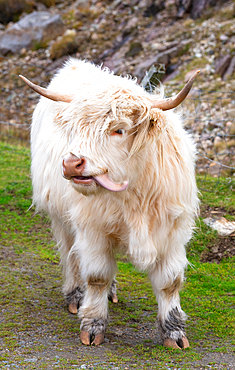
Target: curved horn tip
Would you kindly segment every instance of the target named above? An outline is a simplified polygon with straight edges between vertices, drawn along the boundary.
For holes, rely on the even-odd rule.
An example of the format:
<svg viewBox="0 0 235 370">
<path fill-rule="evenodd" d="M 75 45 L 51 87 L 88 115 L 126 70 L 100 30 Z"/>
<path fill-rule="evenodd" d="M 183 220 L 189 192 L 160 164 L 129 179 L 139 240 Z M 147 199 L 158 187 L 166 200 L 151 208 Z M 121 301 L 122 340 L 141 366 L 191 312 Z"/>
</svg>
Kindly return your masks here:
<svg viewBox="0 0 235 370">
<path fill-rule="evenodd" d="M 19 75 L 19 77 L 23 80 L 26 78 L 22 75 Z"/>
<path fill-rule="evenodd" d="M 32 88 L 31 86 L 34 85 L 36 85 L 32 83 L 32 82 L 22 75 L 19 75 L 20 78 L 28 85 Z"/>
<path fill-rule="evenodd" d="M 194 80 L 201 71 L 199 70 L 195 71 L 194 73 L 188 81 L 189 82 L 190 81 L 194 81 Z"/>
<path fill-rule="evenodd" d="M 200 70 L 196 70 L 193 75 L 187 82 L 183 88 L 177 95 L 173 97 L 160 100 L 154 100 L 152 103 L 151 109 L 152 108 L 158 108 L 164 111 L 167 110 L 172 109 L 176 107 L 183 102 L 183 101 L 187 96 L 191 89 L 195 79 L 198 73 L 200 73 Z"/>
<path fill-rule="evenodd" d="M 19 75 L 19 76 L 25 83 L 29 85 L 31 83 L 32 85 L 31 81 L 30 81 L 25 77 L 23 75 Z"/>
</svg>

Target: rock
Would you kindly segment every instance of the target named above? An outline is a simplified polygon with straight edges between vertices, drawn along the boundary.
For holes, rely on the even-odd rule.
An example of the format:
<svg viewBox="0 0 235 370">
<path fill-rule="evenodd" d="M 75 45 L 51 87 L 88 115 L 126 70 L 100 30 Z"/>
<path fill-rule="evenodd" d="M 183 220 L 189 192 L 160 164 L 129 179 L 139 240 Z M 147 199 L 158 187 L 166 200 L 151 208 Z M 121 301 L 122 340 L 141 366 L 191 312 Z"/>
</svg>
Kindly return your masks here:
<svg viewBox="0 0 235 370">
<path fill-rule="evenodd" d="M 192 1 L 193 0 L 178 0 L 177 2 L 178 8 L 178 12 L 177 16 L 180 18 L 183 17 L 186 12 L 188 12 L 189 9 L 191 5 Z"/>
<path fill-rule="evenodd" d="M 216 136 L 214 140 L 214 146 L 216 150 L 216 152 L 220 152 L 222 150 L 226 149 L 227 145 L 225 141 L 225 140 L 218 136 Z"/>
<path fill-rule="evenodd" d="M 152 1 L 152 2 L 147 8 L 144 12 L 143 15 L 145 17 L 149 17 L 154 16 L 165 8 L 165 1 L 163 0 L 154 0 L 156 1 Z"/>
<path fill-rule="evenodd" d="M 177 17 L 182 18 L 185 14 L 186 13 L 190 13 L 190 17 L 193 19 L 197 19 L 200 18 L 208 7 L 214 7 L 216 6 L 218 2 L 222 4 L 224 2 L 226 2 L 226 0 L 214 1 L 216 0 L 173 0 L 176 4 L 178 11 Z"/>
<path fill-rule="evenodd" d="M 42 3 L 37 3 L 37 9 L 35 10 L 40 11 L 47 11 L 47 7 Z"/>
<path fill-rule="evenodd" d="M 233 147 L 235 147 L 235 139 L 232 139 L 227 141 L 227 146 L 229 149 Z"/>
<path fill-rule="evenodd" d="M 180 71 L 176 69 L 176 70 L 167 75 L 165 78 L 163 78 L 164 83 L 168 82 L 176 78 L 180 73 Z"/>
<path fill-rule="evenodd" d="M 75 8 L 81 9 L 85 9 L 91 5 L 91 1 L 83 0 L 77 0 L 73 6 Z"/>
<path fill-rule="evenodd" d="M 192 9 L 190 15 L 192 19 L 196 19 L 201 17 L 204 11 L 207 7 L 209 3 L 209 0 L 193 0 L 192 3 Z"/>
<path fill-rule="evenodd" d="M 229 39 L 230 38 L 226 35 L 222 35 L 224 34 L 220 35 L 220 37 L 219 37 L 222 42 L 226 43 Z"/>
<path fill-rule="evenodd" d="M 0 53 L 4 55 L 8 53 L 18 53 L 21 49 L 26 48 L 27 50 L 31 48 L 37 48 L 41 45 L 46 44 L 50 40 L 55 38 L 60 35 L 64 32 L 64 25 L 62 19 L 59 15 L 52 15 L 50 12 L 44 11 L 40 12 L 34 12 L 26 16 L 16 23 L 7 28 L 7 29 L 0 37 Z"/>
<path fill-rule="evenodd" d="M 233 56 L 231 61 L 225 73 L 224 72 L 223 80 L 227 80 L 229 78 L 234 74 L 235 70 L 235 56 Z"/>
<path fill-rule="evenodd" d="M 130 45 L 129 51 L 125 54 L 125 57 L 133 57 L 139 54 L 143 49 L 142 44 L 139 42 L 132 42 Z"/>
<path fill-rule="evenodd" d="M 227 54 L 217 60 L 215 66 L 215 74 L 221 76 L 219 77 L 223 77 L 223 76 L 229 65 L 231 60 L 231 56 L 228 54 Z"/>
<path fill-rule="evenodd" d="M 33 10 L 34 5 L 34 1 L 30 0 L 0 0 L 0 23 L 6 24 L 14 20 L 19 17 L 22 12 L 29 12 Z"/>
<path fill-rule="evenodd" d="M 232 234 L 235 230 L 235 222 L 231 222 L 227 221 L 224 217 L 216 218 L 215 218 L 210 217 L 203 220 L 204 223 L 215 230 L 217 230 L 218 234 L 222 236 L 227 236 Z"/>
<path fill-rule="evenodd" d="M 139 20 L 137 17 L 132 17 L 127 23 L 123 32 L 122 36 L 123 38 L 129 35 L 137 29 L 137 27 Z"/>
<path fill-rule="evenodd" d="M 62 37 L 59 37 L 52 45 L 50 49 L 50 58 L 53 60 L 59 59 L 62 56 L 75 53 L 78 49 L 78 43 L 76 39 L 76 31 L 74 30 L 67 30 Z"/>
<path fill-rule="evenodd" d="M 48 8 L 55 5 L 56 1 L 54 0 L 37 0 L 38 2 L 44 5 Z"/>
<path fill-rule="evenodd" d="M 235 121 L 231 123 L 228 130 L 228 134 L 231 135 L 235 135 Z M 235 109 L 233 109 L 228 112 L 231 117 L 234 118 L 235 118 Z"/>
</svg>

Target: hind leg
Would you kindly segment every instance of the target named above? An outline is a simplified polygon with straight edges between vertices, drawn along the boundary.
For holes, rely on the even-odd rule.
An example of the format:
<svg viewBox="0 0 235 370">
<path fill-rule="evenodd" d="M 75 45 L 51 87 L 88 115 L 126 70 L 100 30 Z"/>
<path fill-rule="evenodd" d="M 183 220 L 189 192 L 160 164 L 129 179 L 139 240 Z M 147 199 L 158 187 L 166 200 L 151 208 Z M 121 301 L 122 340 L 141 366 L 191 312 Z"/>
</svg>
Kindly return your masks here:
<svg viewBox="0 0 235 370">
<path fill-rule="evenodd" d="M 76 314 L 84 296 L 84 290 L 78 286 L 70 292 L 66 294 L 65 295 L 66 301 L 68 305 L 68 310 L 69 308 L 70 313 Z M 109 293 L 108 296 L 108 301 L 109 299 L 112 303 L 116 303 L 118 302 L 118 298 L 116 292 L 116 279 L 113 279 L 113 281 L 110 287 Z"/>
<path fill-rule="evenodd" d="M 112 284 L 111 284 L 108 296 L 108 298 L 112 303 L 116 303 L 118 302 L 117 291 L 116 285 L 117 283 L 116 279 L 113 279 Z"/>
</svg>

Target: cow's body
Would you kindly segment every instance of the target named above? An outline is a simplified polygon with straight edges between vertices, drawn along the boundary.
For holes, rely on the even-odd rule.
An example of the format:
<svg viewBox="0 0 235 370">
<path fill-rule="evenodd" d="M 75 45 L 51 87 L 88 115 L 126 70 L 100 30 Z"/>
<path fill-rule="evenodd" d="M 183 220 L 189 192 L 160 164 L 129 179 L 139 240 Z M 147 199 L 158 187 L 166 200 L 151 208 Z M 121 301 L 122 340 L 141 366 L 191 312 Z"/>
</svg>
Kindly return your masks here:
<svg viewBox="0 0 235 370">
<path fill-rule="evenodd" d="M 185 313 L 181 310 L 178 292 L 183 281 L 184 272 L 187 262 L 185 247 L 191 236 L 198 203 L 194 172 L 195 148 L 176 113 L 151 108 L 148 94 L 132 80 L 115 76 L 89 63 L 71 59 L 52 81 L 48 89 L 74 97 L 70 103 L 52 101 L 42 97 L 34 112 L 31 137 L 33 197 L 38 209 L 46 210 L 52 221 L 52 227 L 60 249 L 65 278 L 63 290 L 69 304 L 73 307 L 79 305 L 79 315 L 82 320 L 81 327 L 83 343 L 90 344 L 90 336 L 95 336 L 95 343 L 101 343 L 107 325 L 108 311 L 108 296 L 115 297 L 115 285 L 113 281 L 116 273 L 115 251 L 121 246 L 136 266 L 148 272 L 159 306 L 158 320 L 165 345 L 187 347 L 184 328 Z M 73 171 L 79 169 L 82 176 L 98 176 L 95 182 L 93 178 L 75 182 L 75 177 L 67 177 L 67 158 L 72 156 L 81 160 Z M 99 182 L 99 175 L 108 174 L 112 186 L 128 181 L 128 189 L 121 191 L 111 191 Z"/>
</svg>

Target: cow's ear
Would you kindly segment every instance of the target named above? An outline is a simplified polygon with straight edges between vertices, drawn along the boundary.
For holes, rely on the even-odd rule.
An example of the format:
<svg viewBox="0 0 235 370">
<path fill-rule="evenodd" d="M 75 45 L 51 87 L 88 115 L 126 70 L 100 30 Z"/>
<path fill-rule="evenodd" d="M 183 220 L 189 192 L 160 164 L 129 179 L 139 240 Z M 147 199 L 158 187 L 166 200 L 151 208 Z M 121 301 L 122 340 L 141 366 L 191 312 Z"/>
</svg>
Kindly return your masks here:
<svg viewBox="0 0 235 370">
<path fill-rule="evenodd" d="M 167 119 L 166 116 L 163 111 L 157 108 L 153 108 L 150 110 L 149 119 L 149 124 L 148 129 L 149 133 L 158 133 L 162 131 L 165 126 L 166 128 L 167 123 Z"/>
</svg>

